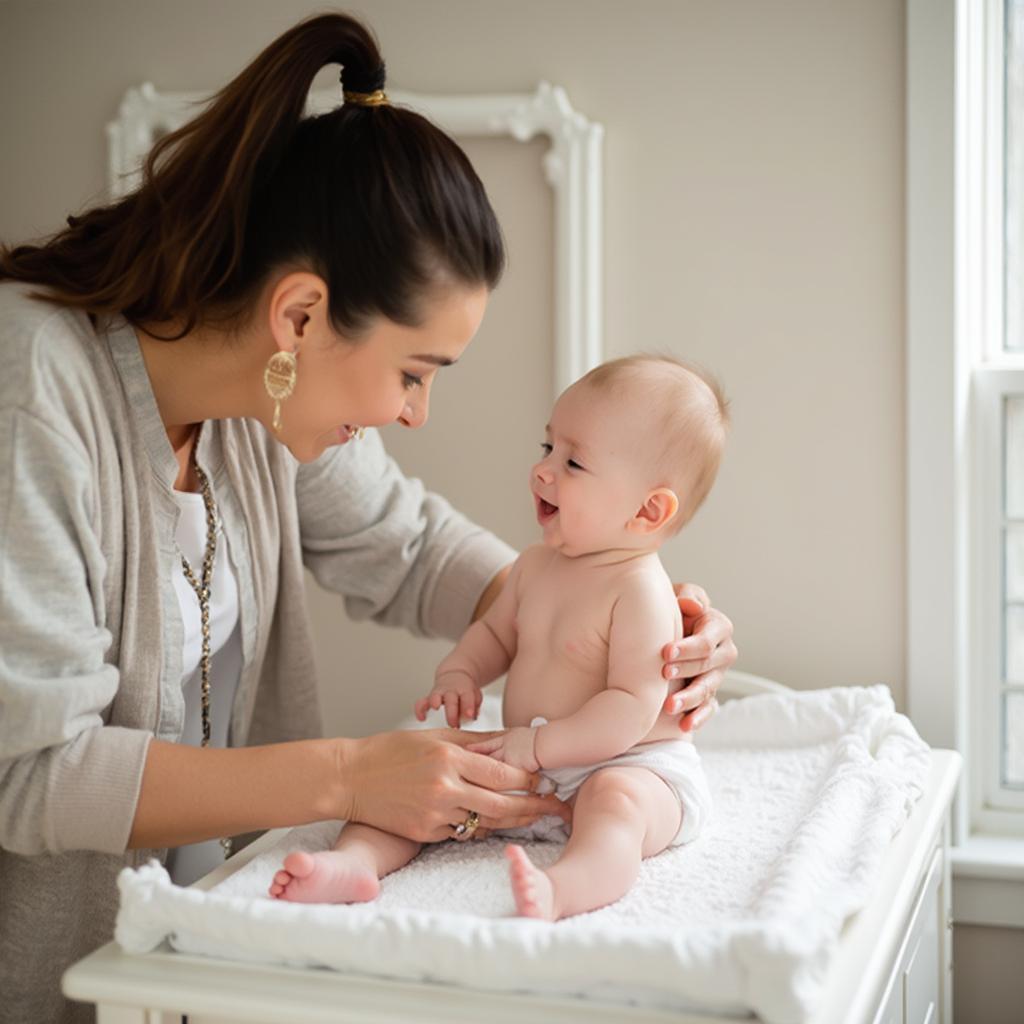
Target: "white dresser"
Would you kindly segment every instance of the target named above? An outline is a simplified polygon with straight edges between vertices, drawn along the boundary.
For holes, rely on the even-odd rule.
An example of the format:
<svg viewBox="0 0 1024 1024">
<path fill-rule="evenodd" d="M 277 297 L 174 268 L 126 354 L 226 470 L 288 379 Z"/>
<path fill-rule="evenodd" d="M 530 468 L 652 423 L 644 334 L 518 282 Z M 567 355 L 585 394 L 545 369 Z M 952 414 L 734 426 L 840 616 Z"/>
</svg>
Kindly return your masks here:
<svg viewBox="0 0 1024 1024">
<path fill-rule="evenodd" d="M 490 993 L 464 988 L 354 976 L 323 970 L 271 967 L 187 956 L 163 948 L 146 955 L 128 955 L 110 943 L 70 968 L 62 981 L 66 995 L 97 1004 L 99 1024 L 179 1024 L 181 1014 L 188 1014 L 190 1024 L 325 1024 L 396 1024 L 408 1022 L 495 1024 L 628 1021 L 632 1024 L 720 1024 L 732 1018 L 654 1011 L 581 1000 L 525 994 Z M 830 969 L 824 1000 L 809 1024 L 952 1024 L 950 886 L 948 847 L 950 808 L 960 770 L 959 754 L 933 750 L 926 792 L 886 854 L 871 903 L 848 921 Z M 196 885 L 206 889 L 278 839 L 280 833 L 270 833 Z"/>
</svg>

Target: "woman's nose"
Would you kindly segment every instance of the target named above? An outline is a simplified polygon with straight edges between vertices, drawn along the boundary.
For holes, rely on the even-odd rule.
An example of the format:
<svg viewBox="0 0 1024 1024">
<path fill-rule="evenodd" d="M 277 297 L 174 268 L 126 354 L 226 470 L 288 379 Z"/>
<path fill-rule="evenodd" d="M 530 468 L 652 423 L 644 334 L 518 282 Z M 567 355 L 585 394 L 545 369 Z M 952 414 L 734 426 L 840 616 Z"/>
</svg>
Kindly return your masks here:
<svg viewBox="0 0 1024 1024">
<path fill-rule="evenodd" d="M 405 405 L 401 414 L 398 418 L 399 422 L 404 426 L 411 429 L 416 429 L 423 426 L 427 422 L 428 416 L 428 400 L 425 394 L 408 400 Z"/>
</svg>

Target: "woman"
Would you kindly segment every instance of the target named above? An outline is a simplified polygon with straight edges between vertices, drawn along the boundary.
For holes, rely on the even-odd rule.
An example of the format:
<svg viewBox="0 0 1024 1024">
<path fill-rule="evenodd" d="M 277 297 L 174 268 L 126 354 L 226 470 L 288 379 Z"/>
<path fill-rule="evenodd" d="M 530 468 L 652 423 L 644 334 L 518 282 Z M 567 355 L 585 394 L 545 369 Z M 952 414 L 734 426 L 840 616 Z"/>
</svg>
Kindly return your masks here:
<svg viewBox="0 0 1024 1024">
<path fill-rule="evenodd" d="M 454 730 L 321 740 L 303 594 L 303 565 L 344 598 L 350 614 L 454 639 L 498 593 L 515 552 L 401 475 L 367 425 L 425 423 L 432 380 L 472 339 L 505 261 L 500 232 L 482 185 L 458 145 L 424 119 L 386 104 L 382 59 L 368 31 L 347 16 L 327 15 L 303 22 L 274 42 L 193 121 L 155 146 L 140 190 L 113 205 L 89 211 L 44 245 L 0 250 L 0 418 L 0 991 L 0 1018 L 21 1021 L 91 1019 L 88 1008 L 64 1002 L 57 987 L 62 969 L 112 935 L 118 870 L 155 856 L 166 857 L 179 881 L 208 868 L 219 838 L 327 818 L 361 820 L 426 842 L 531 820 L 554 809 L 549 798 L 509 793 L 532 788 L 528 775 L 463 749 L 466 738 Z M 714 709 L 714 691 L 735 654 L 731 624 L 692 586 L 682 604 L 692 636 L 677 655 L 665 647 L 666 673 L 695 679 L 667 708 L 692 729 Z M 331 62 L 343 65 L 345 105 L 316 119 L 301 116 L 313 76 Z"/>
</svg>

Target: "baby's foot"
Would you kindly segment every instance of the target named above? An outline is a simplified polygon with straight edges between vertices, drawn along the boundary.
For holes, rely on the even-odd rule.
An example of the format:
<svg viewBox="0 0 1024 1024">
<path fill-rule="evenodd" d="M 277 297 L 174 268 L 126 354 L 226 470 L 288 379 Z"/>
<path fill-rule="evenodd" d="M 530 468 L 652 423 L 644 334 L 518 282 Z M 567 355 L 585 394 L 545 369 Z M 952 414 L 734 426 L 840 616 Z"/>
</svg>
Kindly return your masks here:
<svg viewBox="0 0 1024 1024">
<path fill-rule="evenodd" d="M 370 901 L 378 895 L 380 887 L 376 873 L 368 866 L 341 852 L 332 850 L 317 853 L 295 852 L 285 858 L 283 868 L 276 873 L 269 890 L 270 897 L 291 901 L 310 903 L 345 903 Z"/>
<path fill-rule="evenodd" d="M 552 884 L 546 873 L 535 866 L 529 859 L 521 847 L 509 844 L 504 851 L 510 863 L 510 878 L 517 911 L 522 916 L 547 920 L 554 920 L 554 892 Z"/>
</svg>

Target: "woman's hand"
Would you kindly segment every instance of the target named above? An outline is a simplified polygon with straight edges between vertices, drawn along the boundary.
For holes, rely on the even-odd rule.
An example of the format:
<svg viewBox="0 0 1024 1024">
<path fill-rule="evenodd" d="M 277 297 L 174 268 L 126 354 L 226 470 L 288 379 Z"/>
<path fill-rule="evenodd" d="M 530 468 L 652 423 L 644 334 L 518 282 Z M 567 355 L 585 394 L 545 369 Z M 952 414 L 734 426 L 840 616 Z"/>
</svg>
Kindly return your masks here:
<svg viewBox="0 0 1024 1024">
<path fill-rule="evenodd" d="M 538 778 L 531 773 L 463 748 L 492 738 L 499 734 L 442 729 L 386 732 L 362 739 L 339 741 L 339 775 L 347 797 L 344 817 L 423 842 L 436 842 L 453 837 L 453 827 L 476 811 L 480 818 L 480 834 L 492 829 L 526 826 L 544 815 L 556 814 L 569 821 L 571 813 L 567 805 L 551 796 L 535 796 Z"/>
<path fill-rule="evenodd" d="M 681 715 L 679 726 L 682 731 L 691 732 L 705 723 L 717 709 L 716 693 L 728 668 L 737 660 L 737 649 L 733 641 L 733 624 L 723 613 L 712 608 L 707 593 L 695 584 L 682 584 L 675 587 L 684 626 L 684 640 L 665 645 L 661 653 L 664 661 L 663 674 L 665 678 L 686 680 L 683 688 L 666 699 L 664 713 Z"/>
</svg>

